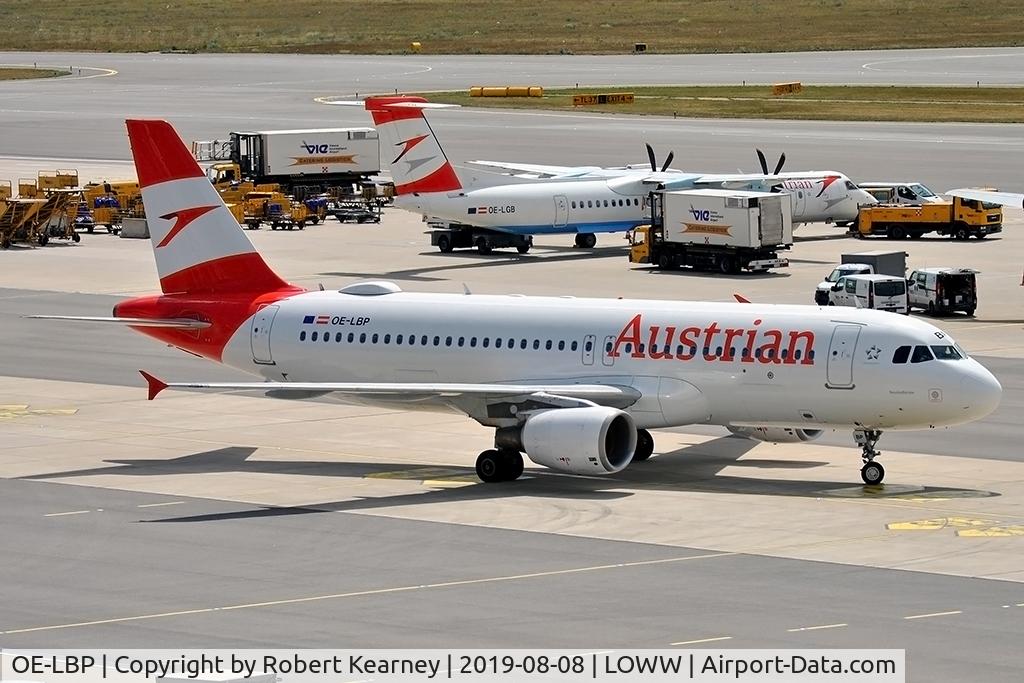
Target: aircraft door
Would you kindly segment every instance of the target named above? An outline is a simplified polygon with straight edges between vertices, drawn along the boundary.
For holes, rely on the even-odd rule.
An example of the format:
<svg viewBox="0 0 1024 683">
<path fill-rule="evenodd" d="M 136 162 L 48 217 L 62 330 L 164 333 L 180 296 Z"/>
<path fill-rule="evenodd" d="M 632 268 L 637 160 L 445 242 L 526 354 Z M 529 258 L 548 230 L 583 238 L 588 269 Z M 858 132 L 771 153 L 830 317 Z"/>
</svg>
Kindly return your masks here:
<svg viewBox="0 0 1024 683">
<path fill-rule="evenodd" d="M 797 189 L 793 198 L 793 217 L 794 221 L 801 221 L 806 220 L 804 216 L 807 209 L 808 194 L 806 190 L 801 189 Z"/>
<path fill-rule="evenodd" d="M 256 312 L 252 320 L 251 327 L 251 349 L 254 362 L 258 364 L 274 364 L 271 352 L 270 337 L 273 321 L 279 309 L 277 305 L 268 305 Z"/>
<path fill-rule="evenodd" d="M 562 195 L 554 195 L 555 213 L 554 227 L 562 227 L 567 225 L 569 218 L 569 203 L 566 196 Z"/>
<path fill-rule="evenodd" d="M 861 329 L 860 325 L 852 325 L 840 324 L 834 329 L 830 344 L 827 363 L 827 388 L 834 389 L 850 389 L 854 388 L 853 373 L 853 364 L 857 342 Z"/>
<path fill-rule="evenodd" d="M 602 349 L 602 361 L 605 366 L 614 366 L 614 357 L 610 356 L 616 337 L 611 335 L 606 337 Z"/>
<path fill-rule="evenodd" d="M 596 344 L 596 335 L 586 335 L 583 342 L 582 355 L 582 361 L 584 365 L 590 366 L 594 364 L 594 348 Z"/>
</svg>

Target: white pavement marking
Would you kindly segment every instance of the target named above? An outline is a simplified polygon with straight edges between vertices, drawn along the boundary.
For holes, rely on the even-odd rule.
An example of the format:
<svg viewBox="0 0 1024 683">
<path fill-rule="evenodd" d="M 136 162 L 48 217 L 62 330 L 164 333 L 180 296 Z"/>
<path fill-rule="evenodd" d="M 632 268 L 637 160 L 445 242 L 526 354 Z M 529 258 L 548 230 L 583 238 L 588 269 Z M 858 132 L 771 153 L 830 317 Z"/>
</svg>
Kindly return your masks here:
<svg viewBox="0 0 1024 683">
<path fill-rule="evenodd" d="M 15 629 L 0 632 L 0 635 L 45 631 L 155 619 L 186 615 L 287 605 L 424 590 L 550 577 L 621 568 L 638 567 L 684 562 L 693 560 L 712 559 L 737 555 L 733 552 L 721 552 L 651 560 L 582 567 L 533 573 L 405 586 L 285 599 L 270 601 L 149 614 L 90 621 Z"/>
<path fill-rule="evenodd" d="M 44 517 L 57 517 L 62 516 L 75 515 L 86 514 L 91 512 L 91 510 L 79 510 L 77 511 L 73 511 L 53 513 L 44 514 Z"/>
<path fill-rule="evenodd" d="M 172 501 L 170 502 L 165 502 L 146 504 L 141 504 L 136 507 L 140 508 L 148 508 L 168 506 L 183 504 L 186 502 L 184 501 Z"/>
<path fill-rule="evenodd" d="M 835 623 L 835 624 L 801 627 L 787 629 L 787 632 L 793 633 L 798 632 L 822 630 L 828 629 L 841 628 L 849 625 L 846 623 Z"/>
<path fill-rule="evenodd" d="M 904 615 L 903 620 L 911 620 L 937 617 L 961 614 L 963 610 L 953 610 L 949 611 L 905 616 Z"/>
<path fill-rule="evenodd" d="M 722 636 L 720 637 L 714 637 L 708 638 L 674 642 L 670 645 L 676 646 L 723 641 L 732 639 L 732 636 Z"/>
</svg>

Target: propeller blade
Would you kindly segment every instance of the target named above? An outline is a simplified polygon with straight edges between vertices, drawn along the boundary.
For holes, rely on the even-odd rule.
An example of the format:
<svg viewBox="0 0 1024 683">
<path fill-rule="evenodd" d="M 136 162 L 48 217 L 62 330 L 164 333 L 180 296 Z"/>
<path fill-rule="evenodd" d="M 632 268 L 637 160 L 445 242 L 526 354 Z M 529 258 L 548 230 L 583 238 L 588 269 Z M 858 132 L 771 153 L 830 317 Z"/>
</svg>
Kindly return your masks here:
<svg viewBox="0 0 1024 683">
<path fill-rule="evenodd" d="M 664 163 L 661 168 L 661 171 L 664 172 L 668 169 L 671 163 L 674 158 L 674 152 L 671 150 L 666 158 Z"/>
<path fill-rule="evenodd" d="M 652 172 L 657 172 L 657 167 L 655 155 L 654 151 L 652 147 L 649 143 L 645 143 L 646 148 Z"/>
<path fill-rule="evenodd" d="M 764 175 L 768 175 L 768 168 L 766 159 L 763 153 L 760 149 L 756 149 L 757 156 L 760 164 L 760 166 Z"/>
<path fill-rule="evenodd" d="M 773 175 L 778 175 L 784 165 L 786 158 L 785 153 L 782 153 L 775 168 Z"/>
</svg>

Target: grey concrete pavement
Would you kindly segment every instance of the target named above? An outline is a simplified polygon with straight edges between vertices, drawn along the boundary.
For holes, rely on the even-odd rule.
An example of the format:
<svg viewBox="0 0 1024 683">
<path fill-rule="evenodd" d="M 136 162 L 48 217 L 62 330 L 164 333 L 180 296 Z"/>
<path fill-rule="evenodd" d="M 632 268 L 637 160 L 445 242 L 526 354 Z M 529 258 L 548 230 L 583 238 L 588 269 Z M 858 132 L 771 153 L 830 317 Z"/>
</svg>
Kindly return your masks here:
<svg viewBox="0 0 1024 683">
<path fill-rule="evenodd" d="M 1020 584 L 640 544 L 333 513 L 284 514 L 189 523 L 187 515 L 251 509 L 237 504 L 34 482 L 2 480 L 0 496 L 11 511 L 0 520 L 6 547 L 17 549 L 0 590 L 0 642 L 6 647 L 146 647 L 158 642 L 163 647 L 384 647 L 661 647 L 707 638 L 729 638 L 710 647 L 905 647 L 913 680 L 971 680 L 982 672 L 986 681 L 1017 681 L 1024 672 L 1024 661 L 1015 656 L 1024 616 Z M 956 613 L 912 620 L 905 617 L 942 612 Z M 830 629 L 804 632 L 800 628 L 840 624 Z"/>
<path fill-rule="evenodd" d="M 0 179 L 10 166 L 36 163 L 39 169 L 51 168 L 57 160 L 129 159 L 123 120 L 128 117 L 155 117 L 171 119 L 186 140 L 224 137 L 230 130 L 368 125 L 368 116 L 356 108 L 323 106 L 313 100 L 325 96 L 349 97 L 374 92 L 456 89 L 486 82 L 534 80 L 546 86 L 602 83 L 719 82 L 798 80 L 833 83 L 1024 83 L 1024 48 L 813 53 L 758 55 L 664 55 L 592 57 L 382 57 L 271 55 L 145 55 L 0 53 L 0 62 L 84 65 L 118 71 L 113 75 L 86 70 L 74 80 L 16 81 L 0 83 L 0 155 L 20 158 L 0 163 Z M 436 113 L 432 121 L 452 160 L 487 158 L 546 163 L 617 164 L 645 159 L 643 143 L 649 141 L 665 153 L 674 148 L 678 168 L 721 172 L 756 168 L 755 145 L 773 155 L 786 150 L 790 169 L 836 168 L 864 181 L 890 175 L 920 179 L 942 190 L 964 185 L 1015 187 L 1024 135 L 1019 126 L 981 125 L 680 120 L 616 115 L 457 111 Z"/>
</svg>

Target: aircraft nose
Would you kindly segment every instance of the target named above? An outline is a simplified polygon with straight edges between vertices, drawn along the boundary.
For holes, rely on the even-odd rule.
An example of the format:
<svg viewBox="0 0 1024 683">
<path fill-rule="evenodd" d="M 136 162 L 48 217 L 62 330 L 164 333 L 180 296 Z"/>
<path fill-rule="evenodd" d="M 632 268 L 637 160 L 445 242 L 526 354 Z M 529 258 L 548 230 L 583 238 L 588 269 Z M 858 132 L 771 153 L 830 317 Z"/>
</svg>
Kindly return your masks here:
<svg viewBox="0 0 1024 683">
<path fill-rule="evenodd" d="M 979 419 L 988 415 L 997 408 L 1001 400 L 1002 388 L 998 380 L 986 368 L 976 363 L 969 375 L 962 377 L 960 389 L 960 403 L 972 419 Z"/>
</svg>

